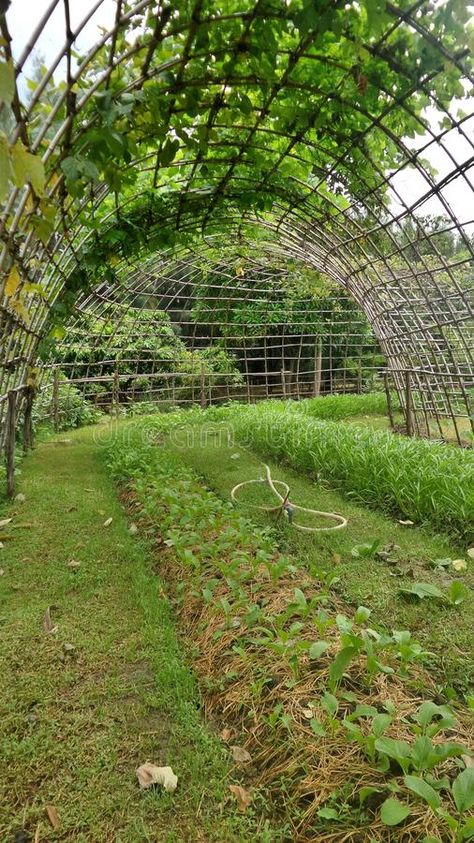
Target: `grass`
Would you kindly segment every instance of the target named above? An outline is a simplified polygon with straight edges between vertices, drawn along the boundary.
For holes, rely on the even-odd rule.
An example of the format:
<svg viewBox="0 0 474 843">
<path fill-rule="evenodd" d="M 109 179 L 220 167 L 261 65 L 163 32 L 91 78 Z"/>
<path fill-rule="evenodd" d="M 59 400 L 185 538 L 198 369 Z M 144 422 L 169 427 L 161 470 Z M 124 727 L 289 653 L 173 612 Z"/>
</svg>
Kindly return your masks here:
<svg viewBox="0 0 474 843">
<path fill-rule="evenodd" d="M 398 596 L 398 588 L 410 586 L 414 581 L 430 582 L 445 591 L 459 575 L 452 569 L 432 569 L 433 560 L 466 558 L 463 548 L 441 535 L 434 535 L 430 530 L 404 526 L 396 520 L 352 502 L 336 491 L 321 487 L 303 474 L 275 460 L 267 459 L 274 479 L 283 479 L 291 488 L 291 498 L 295 503 L 325 511 L 340 512 L 349 518 L 349 528 L 334 533 L 304 534 L 291 529 L 282 520 L 277 535 L 283 552 L 289 552 L 304 565 L 321 564 L 341 578 L 340 586 L 344 599 L 353 605 L 370 603 L 375 619 L 391 628 L 410 629 L 427 649 L 436 652 L 435 667 L 440 684 L 455 685 L 458 690 L 465 692 L 474 673 L 474 655 L 472 651 L 472 613 L 474 605 L 474 564 L 469 559 L 467 572 L 461 578 L 470 589 L 470 595 L 460 607 L 454 608 L 438 600 L 411 602 Z M 171 436 L 171 445 L 204 479 L 207 485 L 228 501 L 231 488 L 243 480 L 263 476 L 262 462 L 258 455 L 227 438 L 227 424 L 215 424 L 203 436 L 197 427 L 192 433 Z M 379 539 L 381 549 L 393 543 L 399 547 L 390 557 L 390 563 L 373 556 L 362 560 L 351 554 L 353 547 Z M 249 514 L 256 525 L 268 526 L 273 523 L 270 516 L 242 507 L 242 513 Z M 259 486 L 247 498 L 249 502 L 273 504 L 273 498 L 260 499 L 261 491 Z M 324 524 L 314 520 L 308 524 Z"/>
<path fill-rule="evenodd" d="M 417 522 L 428 524 L 436 530 L 450 531 L 468 543 L 474 541 L 474 453 L 448 445 L 395 436 L 384 432 L 310 418 L 292 407 L 288 409 L 281 403 L 272 402 L 250 407 L 239 407 L 224 411 L 236 437 L 262 454 L 284 460 L 291 466 L 339 489 L 356 501 Z M 213 417 L 219 418 L 218 410 Z"/>
<path fill-rule="evenodd" d="M 375 392 L 358 395 L 347 394 L 335 395 L 329 395 L 300 401 L 294 406 L 299 412 L 303 412 L 314 418 L 336 421 L 356 416 L 387 415 L 387 400 L 384 392 Z M 395 409 L 397 405 L 395 394 L 392 398 Z M 273 402 L 286 404 L 285 402 Z"/>
<path fill-rule="evenodd" d="M 72 841 L 79 843 L 142 843 L 146 841 L 237 841 L 274 839 L 254 821 L 251 809 L 241 817 L 229 799 L 228 785 L 236 778 L 222 744 L 202 723 L 200 694 L 177 637 L 173 608 L 153 567 L 148 538 L 132 536 L 101 456 L 102 448 L 94 442 L 94 431 L 86 429 L 40 446 L 24 461 L 18 490 L 26 495 L 25 502 L 2 506 L 2 516 L 14 519 L 0 531 L 10 537 L 0 552 L 1 649 L 0 752 L 2 759 L 2 787 L 0 799 L 0 840 Z M 135 767 L 148 760 L 173 767 L 180 780 L 175 794 L 138 790 Z M 57 830 L 52 829 L 45 812 L 47 804 L 57 807 L 60 824 Z M 56 633 L 46 633 L 42 627 L 48 606 Z M 76 570 L 67 566 L 72 558 L 81 564 Z M 114 520 L 107 528 L 102 525 L 110 517 Z"/>
</svg>

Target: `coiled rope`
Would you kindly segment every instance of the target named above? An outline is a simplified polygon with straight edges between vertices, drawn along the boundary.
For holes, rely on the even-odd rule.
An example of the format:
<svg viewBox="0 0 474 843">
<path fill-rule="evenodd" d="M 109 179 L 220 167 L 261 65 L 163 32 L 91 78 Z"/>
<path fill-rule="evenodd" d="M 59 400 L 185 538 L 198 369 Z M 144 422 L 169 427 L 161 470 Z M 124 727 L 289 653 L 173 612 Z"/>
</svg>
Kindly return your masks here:
<svg viewBox="0 0 474 843">
<path fill-rule="evenodd" d="M 249 503 L 244 504 L 248 507 L 269 513 L 277 513 L 277 521 L 283 512 L 285 512 L 290 523 L 298 530 L 304 532 L 313 532 L 332 531 L 346 528 L 348 520 L 339 514 L 320 511 L 296 505 L 289 502 L 290 490 L 288 485 L 282 481 L 272 479 L 270 469 L 268 465 L 264 464 L 266 471 L 266 478 L 253 479 L 242 482 L 236 485 L 231 491 L 231 498 L 235 503 L 239 503 L 235 494 L 244 487 L 253 484 L 259 484 L 263 483 L 268 484 L 272 491 L 279 500 L 279 504 L 275 506 L 265 506 Z M 303 512 L 331 519 L 338 522 L 336 525 L 327 527 L 313 527 L 305 526 L 294 523 L 293 516 L 295 512 Z M 276 486 L 279 486 L 283 491 L 283 495 L 277 490 Z"/>
</svg>

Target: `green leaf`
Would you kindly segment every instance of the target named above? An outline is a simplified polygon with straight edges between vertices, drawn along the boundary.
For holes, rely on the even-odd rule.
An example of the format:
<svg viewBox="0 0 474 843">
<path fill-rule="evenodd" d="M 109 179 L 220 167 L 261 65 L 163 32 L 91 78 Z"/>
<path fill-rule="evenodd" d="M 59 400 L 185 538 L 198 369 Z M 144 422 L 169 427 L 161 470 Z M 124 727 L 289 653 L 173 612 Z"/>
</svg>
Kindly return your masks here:
<svg viewBox="0 0 474 843">
<path fill-rule="evenodd" d="M 404 775 L 404 782 L 407 788 L 426 801 L 433 810 L 437 808 L 442 804 L 439 796 L 433 788 L 422 778 L 410 775 Z"/>
<path fill-rule="evenodd" d="M 330 645 L 324 641 L 317 641 L 312 644 L 308 651 L 309 658 L 313 659 L 317 659 L 327 650 Z"/>
<path fill-rule="evenodd" d="M 322 723 L 316 718 L 312 718 L 310 721 L 310 725 L 313 731 L 316 736 L 321 737 L 326 735 L 326 730 Z"/>
<path fill-rule="evenodd" d="M 326 692 L 323 697 L 321 701 L 321 706 L 323 709 L 330 717 L 334 717 L 338 709 L 338 702 L 337 698 L 333 695 Z"/>
<path fill-rule="evenodd" d="M 7 138 L 4 132 L 0 132 L 0 203 L 5 199 L 8 190 L 10 167 L 9 146 Z"/>
<path fill-rule="evenodd" d="M 382 793 L 381 789 L 373 786 L 364 786 L 359 792 L 359 804 L 362 806 L 369 796 L 375 793 Z"/>
<path fill-rule="evenodd" d="M 41 197 L 44 194 L 45 182 L 45 175 L 43 163 L 39 157 L 31 153 L 26 149 L 21 140 L 18 140 L 11 150 L 11 162 L 13 173 L 13 178 L 15 185 L 19 188 L 30 182 L 36 194 Z"/>
<path fill-rule="evenodd" d="M 335 809 L 329 808 L 323 808 L 318 811 L 318 816 L 323 819 L 327 819 L 331 820 L 334 819 L 338 819 L 339 813 Z"/>
<path fill-rule="evenodd" d="M 379 753 L 387 756 L 397 761 L 403 770 L 406 765 L 406 761 L 410 758 L 411 752 L 411 747 L 406 741 L 398 740 L 388 737 L 381 737 L 375 741 L 375 748 Z"/>
<path fill-rule="evenodd" d="M 355 614 L 355 621 L 360 624 L 365 622 L 370 616 L 371 610 L 364 606 L 359 606 Z"/>
<path fill-rule="evenodd" d="M 452 787 L 452 791 L 456 806 L 459 812 L 462 813 L 469 810 L 474 804 L 474 767 L 468 767 L 459 774 L 453 783 Z"/>
<path fill-rule="evenodd" d="M 5 282 L 3 294 L 7 297 L 12 297 L 16 292 L 20 283 L 20 278 L 19 273 L 17 267 L 13 265 L 10 270 L 9 274 Z"/>
<path fill-rule="evenodd" d="M 468 588 L 460 581 L 456 580 L 452 582 L 452 583 L 447 592 L 448 599 L 451 604 L 455 606 L 459 605 L 465 600 L 469 593 Z"/>
<path fill-rule="evenodd" d="M 338 654 L 331 665 L 329 675 L 330 684 L 333 688 L 342 678 L 343 674 L 350 662 L 354 659 L 358 652 L 358 648 L 351 646 L 342 649 Z"/>
<path fill-rule="evenodd" d="M 394 826 L 399 824 L 410 815 L 410 808 L 406 805 L 403 804 L 398 800 L 392 797 L 390 797 L 382 804 L 380 816 L 383 823 L 388 826 Z"/>
<path fill-rule="evenodd" d="M 0 63 L 0 102 L 10 105 L 14 98 L 15 86 L 15 74 L 12 60 Z"/>
<path fill-rule="evenodd" d="M 417 582 L 408 587 L 400 588 L 399 593 L 403 595 L 414 596 L 420 599 L 431 598 L 440 598 L 443 596 L 442 592 L 438 587 L 429 583 Z"/>
</svg>

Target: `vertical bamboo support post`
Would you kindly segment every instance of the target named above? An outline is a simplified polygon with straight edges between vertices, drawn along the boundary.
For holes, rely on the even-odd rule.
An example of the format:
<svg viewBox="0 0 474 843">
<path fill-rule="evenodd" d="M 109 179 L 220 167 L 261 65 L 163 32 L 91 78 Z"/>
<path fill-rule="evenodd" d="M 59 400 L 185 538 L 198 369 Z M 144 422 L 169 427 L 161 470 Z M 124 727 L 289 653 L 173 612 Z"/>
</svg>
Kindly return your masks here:
<svg viewBox="0 0 474 843">
<path fill-rule="evenodd" d="M 26 386 L 25 395 L 24 424 L 23 427 L 23 450 L 25 454 L 34 445 L 33 436 L 32 411 L 35 391 L 33 385 Z"/>
<path fill-rule="evenodd" d="M 55 368 L 53 376 L 52 404 L 52 410 L 53 428 L 55 432 L 58 432 L 59 426 L 59 370 Z"/>
<path fill-rule="evenodd" d="M 322 340 L 320 337 L 315 347 L 314 370 L 314 384 L 313 391 L 314 397 L 318 397 L 320 395 L 321 385 L 322 359 Z"/>
<path fill-rule="evenodd" d="M 394 420 L 392 400 L 389 383 L 388 373 L 384 372 L 383 376 L 385 393 L 387 402 L 387 409 L 390 427 L 391 430 L 394 430 L 395 425 Z"/>
<path fill-rule="evenodd" d="M 12 389 L 8 394 L 7 414 L 5 434 L 5 455 L 6 471 L 7 497 L 13 497 L 15 489 L 15 467 L 14 463 L 15 457 L 15 441 L 16 419 L 16 394 Z"/>
<path fill-rule="evenodd" d="M 112 392 L 112 408 L 114 413 L 117 418 L 119 414 L 119 374 L 117 366 L 114 371 L 113 379 Z"/>
<path fill-rule="evenodd" d="M 362 391 L 362 361 L 359 357 L 358 365 L 357 380 L 357 394 L 361 395 Z"/>
<path fill-rule="evenodd" d="M 283 367 L 281 371 L 282 395 L 285 400 L 287 396 L 286 381 L 285 370 Z"/>
<path fill-rule="evenodd" d="M 405 373 L 405 382 L 406 426 L 406 430 L 407 436 L 413 436 L 414 431 L 413 416 L 412 391 L 411 378 L 411 374 L 408 369 Z"/>
<path fill-rule="evenodd" d="M 205 378 L 205 367 L 204 362 L 201 362 L 200 379 L 200 400 L 201 408 L 204 409 L 206 408 L 206 401 Z"/>
</svg>

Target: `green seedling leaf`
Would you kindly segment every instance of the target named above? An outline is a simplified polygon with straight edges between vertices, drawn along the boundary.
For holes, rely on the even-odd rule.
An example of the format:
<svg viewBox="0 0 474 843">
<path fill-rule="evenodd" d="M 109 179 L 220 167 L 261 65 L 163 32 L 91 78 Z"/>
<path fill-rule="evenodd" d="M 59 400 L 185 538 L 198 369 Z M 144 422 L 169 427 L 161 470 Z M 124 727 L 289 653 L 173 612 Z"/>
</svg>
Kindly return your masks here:
<svg viewBox="0 0 474 843">
<path fill-rule="evenodd" d="M 331 820 L 338 819 L 339 813 L 335 809 L 329 808 L 323 808 L 318 811 L 318 816 L 323 819 L 327 819 Z"/>
<path fill-rule="evenodd" d="M 369 618 L 371 614 L 371 610 L 364 606 L 359 606 L 355 614 L 354 618 L 356 623 L 360 624 L 365 622 Z"/>
<path fill-rule="evenodd" d="M 315 735 L 319 737 L 322 737 L 326 735 L 326 730 L 322 723 L 318 719 L 313 717 L 310 721 L 310 726 Z"/>
<path fill-rule="evenodd" d="M 380 539 L 376 539 L 372 542 L 363 543 L 352 548 L 351 555 L 356 558 L 369 558 L 375 554 L 380 545 Z"/>
<path fill-rule="evenodd" d="M 385 755 L 397 761 L 402 769 L 403 771 L 407 767 L 407 763 L 410 758 L 411 752 L 411 748 L 407 741 L 398 740 L 388 737 L 381 737 L 375 741 L 375 748 L 378 753 Z"/>
<path fill-rule="evenodd" d="M 382 804 L 380 816 L 383 823 L 388 826 L 394 826 L 399 824 L 410 815 L 410 808 L 395 798 L 390 797 Z"/>
<path fill-rule="evenodd" d="M 321 706 L 326 713 L 327 713 L 329 717 L 334 717 L 338 709 L 338 702 L 337 698 L 333 695 L 329 693 L 325 693 L 321 701 Z"/>
<path fill-rule="evenodd" d="M 453 797 L 457 808 L 460 813 L 470 810 L 474 805 L 474 767 L 468 767 L 459 774 L 453 783 L 452 788 Z"/>
<path fill-rule="evenodd" d="M 410 775 L 405 775 L 404 780 L 405 786 L 414 793 L 426 801 L 433 810 L 441 806 L 441 799 L 434 789 L 423 779 L 419 777 Z"/>
<path fill-rule="evenodd" d="M 447 595 L 449 602 L 454 606 L 462 604 L 468 595 L 469 591 L 467 587 L 459 580 L 454 580 L 448 590 Z"/>
<path fill-rule="evenodd" d="M 371 786 L 367 786 L 362 788 L 359 792 L 359 803 L 361 807 L 369 796 L 375 793 L 382 793 L 381 789 Z"/>
<path fill-rule="evenodd" d="M 468 819 L 466 823 L 461 827 L 460 832 L 460 836 L 461 840 L 472 840 L 474 837 L 474 816 L 473 818 Z"/>
<path fill-rule="evenodd" d="M 359 650 L 355 647 L 349 646 L 341 650 L 334 660 L 330 668 L 329 675 L 330 686 L 333 687 L 339 683 L 347 667 L 357 654 Z"/>
<path fill-rule="evenodd" d="M 398 593 L 403 595 L 414 596 L 421 600 L 427 598 L 431 599 L 443 597 L 442 591 L 436 586 L 429 583 L 415 582 L 410 586 L 398 589 Z"/>
<path fill-rule="evenodd" d="M 318 659 L 330 646 L 328 642 L 322 641 L 318 641 L 313 643 L 310 647 L 308 651 L 308 655 L 310 659 Z"/>
</svg>

